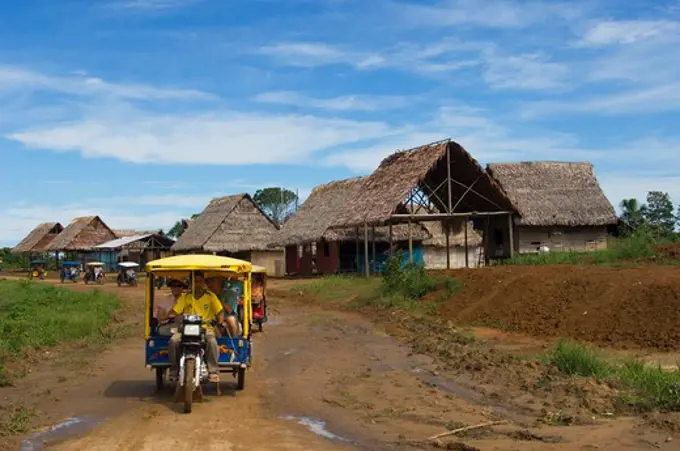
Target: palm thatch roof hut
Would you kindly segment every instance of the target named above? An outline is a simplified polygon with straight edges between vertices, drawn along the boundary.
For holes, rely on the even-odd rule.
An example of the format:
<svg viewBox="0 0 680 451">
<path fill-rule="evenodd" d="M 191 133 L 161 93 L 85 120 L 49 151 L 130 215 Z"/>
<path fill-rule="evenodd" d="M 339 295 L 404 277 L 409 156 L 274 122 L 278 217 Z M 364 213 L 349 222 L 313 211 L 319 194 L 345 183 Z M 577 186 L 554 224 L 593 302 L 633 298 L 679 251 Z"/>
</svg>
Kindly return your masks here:
<svg viewBox="0 0 680 451">
<path fill-rule="evenodd" d="M 587 162 L 521 162 L 519 163 L 494 163 L 488 165 L 487 170 L 491 177 L 496 180 L 510 199 L 519 215 L 516 219 L 518 240 L 518 251 L 523 252 L 535 252 L 539 246 L 547 246 L 555 250 L 587 250 L 606 248 L 607 236 L 607 227 L 617 223 L 617 217 L 613 206 L 606 197 L 595 176 L 593 165 Z"/>
<path fill-rule="evenodd" d="M 117 238 L 125 238 L 146 235 L 163 235 L 163 231 L 161 229 L 151 230 L 144 230 L 122 229 L 114 229 L 113 231 Z"/>
<path fill-rule="evenodd" d="M 45 252 L 47 247 L 54 239 L 58 235 L 64 230 L 63 226 L 58 222 L 48 222 L 40 224 L 35 228 L 20 242 L 12 249 L 12 254 L 23 254 L 40 253 Z"/>
<path fill-rule="evenodd" d="M 279 230 L 277 225 L 266 215 L 252 198 L 246 193 L 213 199 L 199 216 L 195 218 L 171 248 L 174 252 L 185 253 L 194 252 L 198 253 L 205 252 L 231 256 L 244 259 L 258 265 L 266 267 L 269 274 L 283 274 L 283 250 L 271 244 L 278 241 Z"/>
<path fill-rule="evenodd" d="M 476 214 L 510 214 L 513 209 L 511 202 L 496 183 L 482 167 L 462 146 L 451 140 L 447 140 L 397 152 L 384 159 L 376 170 L 366 180 L 363 184 L 360 195 L 355 197 L 333 223 L 333 227 L 341 227 L 405 222 L 408 218 L 433 220 L 438 216 L 452 217 Z M 408 203 L 417 203 L 431 212 L 422 214 L 429 218 L 417 218 L 418 213 L 401 214 L 399 210 Z M 445 215 L 433 214 L 435 211 Z"/>
<path fill-rule="evenodd" d="M 46 250 L 54 252 L 84 252 L 93 251 L 97 245 L 117 238 L 113 230 L 108 227 L 99 216 L 89 216 L 73 219 L 63 230 L 47 247 Z"/>
</svg>

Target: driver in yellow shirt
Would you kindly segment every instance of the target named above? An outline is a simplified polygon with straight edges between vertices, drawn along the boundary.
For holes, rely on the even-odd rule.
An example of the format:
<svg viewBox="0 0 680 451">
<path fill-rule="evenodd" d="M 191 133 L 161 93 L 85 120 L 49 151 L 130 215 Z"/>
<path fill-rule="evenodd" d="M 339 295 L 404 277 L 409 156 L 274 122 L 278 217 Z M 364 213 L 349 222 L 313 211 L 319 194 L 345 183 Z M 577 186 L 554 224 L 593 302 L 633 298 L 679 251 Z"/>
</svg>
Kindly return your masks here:
<svg viewBox="0 0 680 451">
<path fill-rule="evenodd" d="M 171 320 L 179 315 L 188 314 L 202 315 L 206 331 L 206 361 L 211 382 L 219 382 L 219 368 L 218 364 L 219 350 L 214 330 L 212 326 L 207 323 L 216 318 L 219 324 L 224 324 L 224 314 L 222 304 L 215 294 L 207 290 L 203 272 L 194 272 L 194 293 L 189 292 L 180 297 L 167 316 Z M 179 360 L 179 348 L 182 334 L 178 331 L 173 334 L 169 342 L 168 354 L 171 365 L 170 377 L 172 381 L 176 380 L 178 374 Z"/>
</svg>

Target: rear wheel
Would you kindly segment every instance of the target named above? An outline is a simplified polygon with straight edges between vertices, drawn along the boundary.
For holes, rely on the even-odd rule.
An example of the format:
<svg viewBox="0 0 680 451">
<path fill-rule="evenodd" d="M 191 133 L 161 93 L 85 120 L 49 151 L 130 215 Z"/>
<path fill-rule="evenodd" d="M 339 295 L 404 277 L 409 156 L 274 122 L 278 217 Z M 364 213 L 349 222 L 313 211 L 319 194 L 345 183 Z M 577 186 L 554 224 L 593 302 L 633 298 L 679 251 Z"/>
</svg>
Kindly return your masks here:
<svg viewBox="0 0 680 451">
<path fill-rule="evenodd" d="M 195 374 L 195 359 L 187 359 L 185 363 L 184 380 L 184 413 L 192 413 L 192 406 L 194 386 L 193 382 Z"/>
<path fill-rule="evenodd" d="M 164 380 L 165 368 L 156 368 L 156 372 L 155 376 L 156 382 L 156 387 L 157 391 L 161 391 L 163 388 L 164 384 Z"/>
<path fill-rule="evenodd" d="M 244 368 L 239 368 L 237 374 L 237 390 L 243 390 L 245 386 L 245 377 L 246 369 Z"/>
</svg>

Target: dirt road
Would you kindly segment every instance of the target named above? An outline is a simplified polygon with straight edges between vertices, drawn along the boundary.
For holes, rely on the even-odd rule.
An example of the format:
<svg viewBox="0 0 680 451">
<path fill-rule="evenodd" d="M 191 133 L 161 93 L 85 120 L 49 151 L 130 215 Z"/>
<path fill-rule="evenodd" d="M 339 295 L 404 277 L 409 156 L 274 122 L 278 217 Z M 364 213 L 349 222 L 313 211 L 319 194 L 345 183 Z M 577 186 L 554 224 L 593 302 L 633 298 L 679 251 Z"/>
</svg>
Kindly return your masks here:
<svg viewBox="0 0 680 451">
<path fill-rule="evenodd" d="M 192 415 L 181 414 L 169 394 L 156 394 L 152 373 L 145 369 L 141 336 L 121 342 L 93 359 L 68 366 L 46 367 L 32 372 L 13 389 L 0 389 L 6 400 L 31 399 L 47 424 L 58 425 L 57 429 L 38 431 L 22 443 L 21 450 L 53 449 L 62 451 L 95 450 L 350 450 L 405 450 L 430 448 L 421 439 L 457 427 L 506 418 L 510 424 L 463 435 L 449 442 L 447 449 L 474 450 L 543 450 L 676 449 L 677 443 L 667 441 L 669 433 L 644 426 L 640 419 L 593 416 L 589 423 L 567 427 L 536 423 L 535 409 L 523 407 L 531 403 L 541 403 L 524 392 L 515 396 L 528 398 L 516 403 L 475 390 L 473 378 L 448 373 L 430 357 L 415 355 L 364 317 L 272 297 L 272 320 L 254 340 L 255 361 L 243 392 L 234 392 L 230 380 L 225 381 L 221 398 L 209 392 L 205 404 L 197 404 Z M 143 303 L 143 289 L 104 287 L 119 294 L 129 308 Z"/>
</svg>

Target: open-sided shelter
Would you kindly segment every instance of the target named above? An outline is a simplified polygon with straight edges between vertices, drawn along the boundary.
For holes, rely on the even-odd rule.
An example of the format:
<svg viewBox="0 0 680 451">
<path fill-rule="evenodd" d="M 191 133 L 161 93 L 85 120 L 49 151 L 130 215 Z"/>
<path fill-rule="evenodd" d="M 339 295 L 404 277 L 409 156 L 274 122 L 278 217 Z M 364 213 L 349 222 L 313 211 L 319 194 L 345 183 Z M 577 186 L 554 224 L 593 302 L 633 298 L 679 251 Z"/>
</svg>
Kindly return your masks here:
<svg viewBox="0 0 680 451">
<path fill-rule="evenodd" d="M 171 250 L 177 253 L 209 253 L 237 258 L 249 261 L 253 264 L 267 268 L 268 273 L 274 275 L 283 275 L 283 249 L 270 245 L 278 240 L 279 228 L 260 208 L 247 193 L 213 199 L 209 204 L 176 241 Z"/>
<path fill-rule="evenodd" d="M 175 241 L 161 233 L 156 232 L 137 235 L 126 236 L 97 245 L 95 248 L 102 256 L 102 261 L 116 262 L 129 261 L 138 263 L 142 268 L 149 261 L 167 257 L 171 255 L 170 249 Z"/>
<path fill-rule="evenodd" d="M 12 254 L 25 254 L 29 255 L 34 254 L 41 254 L 46 252 L 47 247 L 64 229 L 62 225 L 58 222 L 46 222 L 38 225 L 20 242 L 12 249 Z"/>
<path fill-rule="evenodd" d="M 380 165 L 366 180 L 357 196 L 349 201 L 333 223 L 333 228 L 362 227 L 366 231 L 372 226 L 387 225 L 391 230 L 394 224 L 407 223 L 410 230 L 417 222 L 444 221 L 446 230 L 454 229 L 450 223 L 457 219 L 467 221 L 475 219 L 482 229 L 487 225 L 491 218 L 496 216 L 505 218 L 506 254 L 510 256 L 513 248 L 512 218 L 515 213 L 513 205 L 497 183 L 463 147 L 451 140 L 445 140 L 405 151 L 399 151 L 384 159 Z M 445 235 L 446 249 L 450 248 L 450 232 Z M 447 267 L 451 267 L 450 252 L 446 252 Z M 364 246 L 369 247 L 366 240 Z"/>
<path fill-rule="evenodd" d="M 489 164 L 487 169 L 490 175 L 498 182 L 517 210 L 515 233 L 516 252 L 525 253 L 536 252 L 539 247 L 546 246 L 552 251 L 584 251 L 602 249 L 607 247 L 608 227 L 617 224 L 617 218 L 614 208 L 606 197 L 597 180 L 591 163 L 583 162 L 522 162 L 520 163 L 501 163 Z M 490 240 L 488 252 L 495 252 L 493 240 Z"/>
</svg>

